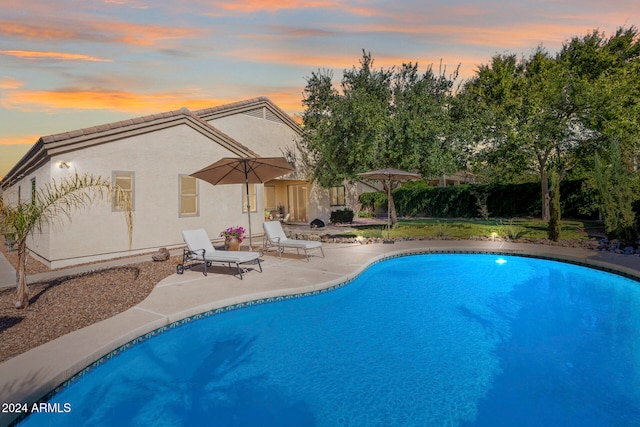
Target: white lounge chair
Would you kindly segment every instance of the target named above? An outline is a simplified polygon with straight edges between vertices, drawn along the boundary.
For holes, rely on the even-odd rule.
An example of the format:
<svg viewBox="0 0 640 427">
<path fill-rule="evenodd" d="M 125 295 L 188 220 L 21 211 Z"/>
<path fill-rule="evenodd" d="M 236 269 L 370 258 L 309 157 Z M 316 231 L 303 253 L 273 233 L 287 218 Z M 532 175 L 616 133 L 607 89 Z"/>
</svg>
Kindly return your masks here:
<svg viewBox="0 0 640 427">
<path fill-rule="evenodd" d="M 183 256 L 182 263 L 176 267 L 177 274 L 182 274 L 184 270 L 190 268 L 200 262 L 204 262 L 204 275 L 207 276 L 207 268 L 211 263 L 216 262 L 227 263 L 231 268 L 231 264 L 235 264 L 241 279 L 243 278 L 243 270 L 239 264 L 252 263 L 257 263 L 261 273 L 262 269 L 259 258 L 260 254 L 256 252 L 242 251 L 228 251 L 216 250 L 213 246 L 206 231 L 202 228 L 193 230 L 183 230 L 182 235 L 187 247 L 183 252 Z"/>
<path fill-rule="evenodd" d="M 266 221 L 262 223 L 265 233 L 265 238 L 264 247 L 267 249 L 272 246 L 277 246 L 280 258 L 285 248 L 296 248 L 298 255 L 300 248 L 304 250 L 307 261 L 309 261 L 309 255 L 307 251 L 311 249 L 320 249 L 323 259 L 324 257 L 324 253 L 322 247 L 322 243 L 318 241 L 301 240 L 291 239 L 286 236 L 280 222 L 278 221 Z"/>
</svg>

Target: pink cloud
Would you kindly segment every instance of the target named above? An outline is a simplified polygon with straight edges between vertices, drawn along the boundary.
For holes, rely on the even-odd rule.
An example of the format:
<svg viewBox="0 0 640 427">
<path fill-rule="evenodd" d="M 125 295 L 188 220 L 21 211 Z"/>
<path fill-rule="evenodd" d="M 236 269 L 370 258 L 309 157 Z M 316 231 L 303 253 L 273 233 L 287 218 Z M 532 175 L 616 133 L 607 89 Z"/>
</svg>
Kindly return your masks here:
<svg viewBox="0 0 640 427">
<path fill-rule="evenodd" d="M 214 3 L 214 5 L 221 8 L 226 11 L 244 13 L 263 12 L 275 12 L 287 9 L 314 9 L 341 10 L 355 15 L 370 16 L 378 14 L 374 8 L 359 6 L 353 6 L 343 1 L 317 0 L 240 0 L 236 1 L 219 1 Z"/>
</svg>

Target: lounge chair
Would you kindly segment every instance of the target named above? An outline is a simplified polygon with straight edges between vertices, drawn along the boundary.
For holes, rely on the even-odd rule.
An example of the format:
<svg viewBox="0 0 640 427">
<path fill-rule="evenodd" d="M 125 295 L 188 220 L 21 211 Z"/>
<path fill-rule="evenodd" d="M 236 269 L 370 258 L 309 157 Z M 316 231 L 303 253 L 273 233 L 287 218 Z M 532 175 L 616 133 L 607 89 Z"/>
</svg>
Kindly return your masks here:
<svg viewBox="0 0 640 427">
<path fill-rule="evenodd" d="M 265 235 L 264 247 L 267 249 L 272 246 L 277 246 L 280 258 L 285 248 L 296 248 L 298 255 L 300 248 L 304 250 L 307 261 L 309 261 L 309 255 L 307 251 L 311 249 L 320 249 L 323 259 L 324 257 L 324 253 L 322 247 L 322 243 L 318 241 L 301 240 L 291 239 L 286 236 L 280 222 L 278 221 L 265 221 L 263 224 Z"/>
<path fill-rule="evenodd" d="M 261 273 L 262 269 L 259 258 L 260 254 L 256 252 L 242 251 L 228 251 L 216 250 L 213 246 L 205 230 L 201 228 L 193 230 L 184 230 L 182 233 L 184 241 L 188 247 L 183 250 L 183 256 L 182 263 L 176 267 L 177 274 L 182 274 L 184 270 L 196 265 L 200 262 L 204 263 L 204 275 L 207 276 L 207 267 L 214 262 L 227 263 L 231 268 L 231 264 L 235 264 L 241 279 L 243 278 L 243 270 L 239 264 L 252 263 L 257 263 Z"/>
</svg>

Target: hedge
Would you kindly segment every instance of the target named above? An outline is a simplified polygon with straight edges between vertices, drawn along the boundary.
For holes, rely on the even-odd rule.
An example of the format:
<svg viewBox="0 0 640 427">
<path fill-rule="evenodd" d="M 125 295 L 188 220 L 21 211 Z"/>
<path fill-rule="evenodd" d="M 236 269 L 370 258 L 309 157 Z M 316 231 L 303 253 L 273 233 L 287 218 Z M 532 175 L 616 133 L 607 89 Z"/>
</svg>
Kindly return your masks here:
<svg viewBox="0 0 640 427">
<path fill-rule="evenodd" d="M 411 217 L 472 218 L 479 216 L 478 195 L 487 193 L 486 203 L 490 217 L 534 217 L 541 216 L 540 183 L 513 184 L 464 185 L 445 187 L 405 186 L 392 191 L 398 215 Z M 598 214 L 596 190 L 587 186 L 583 180 L 561 182 L 561 200 L 562 216 L 566 218 L 597 218 Z M 386 195 L 379 193 L 361 193 L 359 200 L 364 210 L 386 205 Z"/>
</svg>

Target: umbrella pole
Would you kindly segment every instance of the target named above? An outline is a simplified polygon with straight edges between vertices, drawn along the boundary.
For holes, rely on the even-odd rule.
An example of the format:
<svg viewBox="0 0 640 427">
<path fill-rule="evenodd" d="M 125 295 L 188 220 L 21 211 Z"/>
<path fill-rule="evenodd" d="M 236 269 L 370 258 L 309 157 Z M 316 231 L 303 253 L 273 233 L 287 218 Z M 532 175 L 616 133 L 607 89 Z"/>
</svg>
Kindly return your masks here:
<svg viewBox="0 0 640 427">
<path fill-rule="evenodd" d="M 391 179 L 389 179 L 388 182 L 388 213 L 387 228 L 387 232 L 388 236 L 386 241 L 383 241 L 383 243 L 391 244 L 395 242 L 390 239 L 390 228 L 391 224 L 390 217 L 390 211 L 391 203 L 390 205 L 391 185 Z"/>
<path fill-rule="evenodd" d="M 251 210 L 249 192 L 249 184 L 248 175 L 245 170 L 246 178 L 245 185 L 247 201 L 248 224 L 248 228 L 250 244 L 249 249 L 251 252 L 252 248 L 252 241 L 251 220 Z"/>
</svg>

